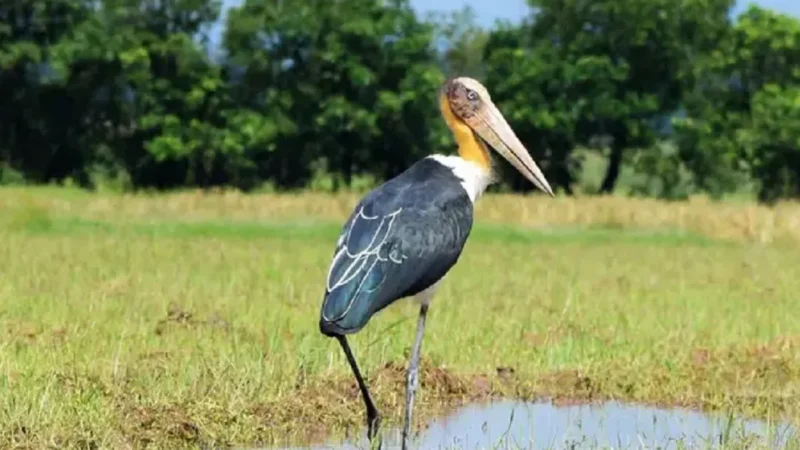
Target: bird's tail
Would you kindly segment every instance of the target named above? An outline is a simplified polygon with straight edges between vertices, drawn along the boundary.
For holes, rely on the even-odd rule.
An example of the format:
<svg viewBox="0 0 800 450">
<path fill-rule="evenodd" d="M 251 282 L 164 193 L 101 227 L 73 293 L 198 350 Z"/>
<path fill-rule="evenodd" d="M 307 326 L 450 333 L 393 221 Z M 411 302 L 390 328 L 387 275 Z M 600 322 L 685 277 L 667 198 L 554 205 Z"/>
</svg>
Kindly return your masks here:
<svg viewBox="0 0 800 450">
<path fill-rule="evenodd" d="M 370 308 L 371 300 L 370 296 L 358 291 L 354 293 L 347 289 L 337 289 L 332 292 L 327 292 L 322 305 L 319 324 L 321 333 L 330 337 L 343 336 L 355 333 L 364 327 L 373 313 Z"/>
</svg>

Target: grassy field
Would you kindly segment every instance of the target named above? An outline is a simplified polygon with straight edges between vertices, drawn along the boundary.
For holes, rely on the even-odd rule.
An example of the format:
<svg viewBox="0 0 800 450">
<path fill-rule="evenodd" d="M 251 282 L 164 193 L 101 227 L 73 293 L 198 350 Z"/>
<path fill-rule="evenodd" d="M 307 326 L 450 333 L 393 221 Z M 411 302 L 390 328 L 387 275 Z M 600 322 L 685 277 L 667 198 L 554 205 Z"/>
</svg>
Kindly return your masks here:
<svg viewBox="0 0 800 450">
<path fill-rule="evenodd" d="M 362 403 L 337 343 L 320 335 L 317 324 L 324 278 L 340 224 L 357 200 L 356 196 L 204 194 L 191 192 L 156 196 L 91 195 L 73 190 L 0 188 L 0 447 L 155 448 L 213 445 L 258 445 L 323 438 L 325 433 L 364 433 Z M 490 195 L 481 200 L 476 227 L 464 253 L 432 303 L 423 350 L 422 388 L 418 398 L 417 425 L 461 401 L 496 396 L 531 398 L 546 395 L 564 401 L 615 399 L 655 404 L 720 409 L 754 417 L 800 421 L 800 264 L 800 205 L 788 203 L 769 208 L 746 204 L 672 203 L 615 198 L 553 199 Z M 413 337 L 417 311 L 413 302 L 401 302 L 385 310 L 351 341 L 389 427 L 400 419 L 406 356 Z"/>
</svg>

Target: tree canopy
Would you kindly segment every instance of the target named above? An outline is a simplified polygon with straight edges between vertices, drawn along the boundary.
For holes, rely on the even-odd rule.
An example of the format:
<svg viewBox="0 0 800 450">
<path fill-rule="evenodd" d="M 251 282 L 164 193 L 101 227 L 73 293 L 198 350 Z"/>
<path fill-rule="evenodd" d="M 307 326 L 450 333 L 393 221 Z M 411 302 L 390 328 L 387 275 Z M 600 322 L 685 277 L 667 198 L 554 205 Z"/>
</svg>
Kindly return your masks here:
<svg viewBox="0 0 800 450">
<path fill-rule="evenodd" d="M 448 76 L 468 75 L 480 79 L 557 189 L 568 194 L 621 192 L 677 199 L 698 192 L 718 197 L 748 188 L 763 202 L 800 196 L 800 20 L 753 6 L 737 18 L 730 16 L 734 0 L 529 0 L 530 13 L 518 22 L 479 27 L 470 9 L 447 15 L 420 17 L 406 0 L 265 1 L 247 0 L 223 14 L 220 0 L 18 0 L 0 8 L 0 159 L 0 184 L 70 182 L 91 188 L 112 185 L 120 189 L 232 186 L 240 189 L 275 188 L 345 189 L 371 186 L 401 172 L 415 160 L 435 152 L 452 153 L 454 144 L 439 116 L 437 90 Z M 500 170 L 508 175 L 499 189 L 530 190 L 528 183 L 501 164 Z M 589 156 L 600 162 L 595 186 L 585 187 Z M 208 38 L 213 25 L 223 19 L 224 31 L 216 49 Z"/>
</svg>

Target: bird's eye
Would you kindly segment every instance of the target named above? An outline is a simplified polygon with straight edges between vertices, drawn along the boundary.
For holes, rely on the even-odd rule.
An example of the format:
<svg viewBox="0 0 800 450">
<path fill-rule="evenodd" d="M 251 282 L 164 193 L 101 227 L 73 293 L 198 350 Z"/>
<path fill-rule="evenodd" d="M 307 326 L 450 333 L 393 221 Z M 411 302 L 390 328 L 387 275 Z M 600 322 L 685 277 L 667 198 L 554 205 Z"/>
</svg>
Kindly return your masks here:
<svg viewBox="0 0 800 450">
<path fill-rule="evenodd" d="M 468 91 L 467 92 L 467 98 L 472 101 L 474 101 L 478 99 L 478 96 L 476 92 L 471 90 L 470 90 Z"/>
</svg>

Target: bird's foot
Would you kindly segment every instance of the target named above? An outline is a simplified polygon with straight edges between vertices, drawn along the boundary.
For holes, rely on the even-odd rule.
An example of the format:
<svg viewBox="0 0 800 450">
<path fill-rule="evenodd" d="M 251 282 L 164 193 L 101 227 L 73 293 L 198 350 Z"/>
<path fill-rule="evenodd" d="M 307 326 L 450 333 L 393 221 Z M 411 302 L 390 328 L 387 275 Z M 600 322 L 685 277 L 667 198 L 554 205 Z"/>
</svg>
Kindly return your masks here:
<svg viewBox="0 0 800 450">
<path fill-rule="evenodd" d="M 367 418 L 368 431 L 367 435 L 370 442 L 370 449 L 377 449 L 381 448 L 381 440 L 379 432 L 380 426 L 380 415 L 375 411 L 370 411 Z"/>
</svg>

